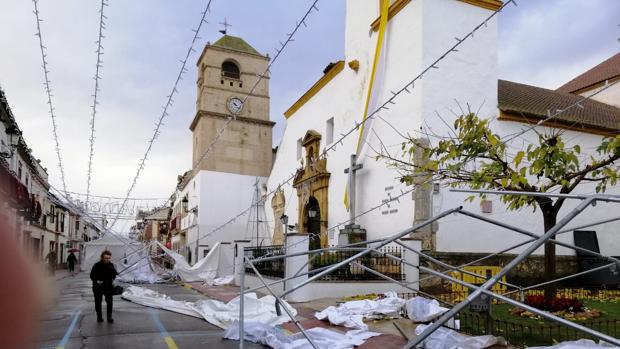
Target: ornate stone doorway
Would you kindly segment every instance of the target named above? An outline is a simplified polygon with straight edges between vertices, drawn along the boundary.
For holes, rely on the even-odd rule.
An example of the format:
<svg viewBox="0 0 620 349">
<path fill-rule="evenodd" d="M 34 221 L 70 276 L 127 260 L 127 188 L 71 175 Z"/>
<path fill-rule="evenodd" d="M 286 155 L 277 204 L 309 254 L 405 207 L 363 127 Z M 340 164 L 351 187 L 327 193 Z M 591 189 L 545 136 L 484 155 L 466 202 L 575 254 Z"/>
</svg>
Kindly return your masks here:
<svg viewBox="0 0 620 349">
<path fill-rule="evenodd" d="M 311 196 L 308 201 L 305 207 L 305 216 L 307 227 L 307 233 L 311 234 L 309 246 L 310 250 L 317 249 L 321 248 L 321 244 L 320 235 L 321 231 L 320 206 L 318 200 L 313 196 Z"/>
<path fill-rule="evenodd" d="M 298 202 L 298 220 L 300 233 L 313 234 L 319 234 L 319 237 L 315 237 L 310 240 L 310 248 L 327 247 L 328 243 L 327 229 L 328 205 L 328 190 L 330 174 L 326 170 L 326 159 L 319 159 L 319 154 L 321 135 L 317 132 L 313 130 L 309 130 L 304 137 L 302 141 L 302 145 L 305 149 L 306 153 L 305 160 L 305 166 L 297 172 L 293 185 L 297 190 Z"/>
</svg>

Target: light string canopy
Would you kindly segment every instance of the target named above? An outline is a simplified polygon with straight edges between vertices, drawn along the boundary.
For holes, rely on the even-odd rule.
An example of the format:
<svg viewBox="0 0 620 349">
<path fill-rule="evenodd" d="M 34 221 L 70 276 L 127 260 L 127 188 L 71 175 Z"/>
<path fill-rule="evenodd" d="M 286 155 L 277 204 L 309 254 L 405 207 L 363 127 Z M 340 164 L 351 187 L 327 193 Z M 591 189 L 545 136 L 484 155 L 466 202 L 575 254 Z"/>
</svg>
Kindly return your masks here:
<svg viewBox="0 0 620 349">
<path fill-rule="evenodd" d="M 135 188 L 140 175 L 146 164 L 146 162 L 156 140 L 160 134 L 160 130 L 163 125 L 164 118 L 169 115 L 168 111 L 174 102 L 173 98 L 176 93 L 178 93 L 178 87 L 179 83 L 182 79 L 184 74 L 188 72 L 186 66 L 192 53 L 196 51 L 194 48 L 196 42 L 200 39 L 199 34 L 203 24 L 209 23 L 205 20 L 208 13 L 209 13 L 212 0 L 208 0 L 205 9 L 201 14 L 202 14 L 200 21 L 196 29 L 192 29 L 194 36 L 184 58 L 181 61 L 181 66 L 173 85 L 169 95 L 166 97 L 166 101 L 162 108 L 162 112 L 157 121 L 155 127 L 153 134 L 149 140 L 148 145 L 141 159 L 140 160 L 133 179 L 121 206 L 121 212 L 126 204 L 128 199 Z M 112 223 L 112 227 L 116 222 L 118 217 L 115 217 Z"/>
<path fill-rule="evenodd" d="M 39 0 L 32 0 L 34 5 L 33 13 L 34 13 L 36 20 L 36 32 L 35 34 L 38 38 L 42 62 L 42 67 L 44 75 L 44 80 L 43 84 L 47 99 L 48 106 L 52 124 L 52 133 L 54 141 L 55 150 L 58 162 L 57 164 L 60 172 L 63 191 L 66 193 L 67 189 L 65 177 L 65 174 L 58 137 L 57 124 L 57 117 L 55 113 L 55 108 L 53 102 L 53 97 L 49 75 L 50 71 L 49 70 L 47 58 L 46 47 L 43 43 L 43 40 L 41 28 L 41 22 L 43 21 L 40 17 L 38 5 Z"/>
<path fill-rule="evenodd" d="M 95 82 L 94 85 L 92 111 L 90 122 L 89 153 L 87 176 L 86 201 L 86 205 L 88 205 L 90 195 L 92 176 L 92 169 L 94 152 L 95 134 L 95 121 L 97 112 L 98 98 L 98 94 L 100 90 L 99 83 L 101 79 L 100 70 L 102 68 L 103 60 L 102 61 L 103 50 L 102 41 L 104 37 L 103 32 L 106 27 L 104 20 L 108 18 L 104 14 L 104 9 L 108 4 L 108 0 L 101 0 L 101 6 L 99 12 L 99 26 L 96 55 L 97 55 L 96 62 L 95 73 L 93 78 Z"/>
</svg>

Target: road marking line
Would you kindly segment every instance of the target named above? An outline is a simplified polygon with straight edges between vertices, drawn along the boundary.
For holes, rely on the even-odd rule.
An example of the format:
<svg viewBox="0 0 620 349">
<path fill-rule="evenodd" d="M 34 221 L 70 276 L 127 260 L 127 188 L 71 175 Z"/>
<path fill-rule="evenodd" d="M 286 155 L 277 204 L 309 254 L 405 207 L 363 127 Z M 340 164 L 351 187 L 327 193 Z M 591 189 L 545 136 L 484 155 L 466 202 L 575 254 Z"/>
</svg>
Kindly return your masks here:
<svg viewBox="0 0 620 349">
<path fill-rule="evenodd" d="M 169 336 L 167 336 L 163 338 L 170 349 L 178 349 L 178 348 L 174 340 Z"/>
<path fill-rule="evenodd" d="M 158 328 L 160 333 L 164 339 L 169 349 L 178 349 L 178 347 L 173 339 L 166 330 L 157 313 L 154 309 L 150 309 L 151 316 Z"/>
<path fill-rule="evenodd" d="M 70 338 L 70 336 L 74 329 L 80 316 L 81 312 L 81 310 L 77 310 L 73 317 L 73 318 L 65 334 L 60 342 L 56 348 L 57 349 L 64 349 Z"/>
</svg>

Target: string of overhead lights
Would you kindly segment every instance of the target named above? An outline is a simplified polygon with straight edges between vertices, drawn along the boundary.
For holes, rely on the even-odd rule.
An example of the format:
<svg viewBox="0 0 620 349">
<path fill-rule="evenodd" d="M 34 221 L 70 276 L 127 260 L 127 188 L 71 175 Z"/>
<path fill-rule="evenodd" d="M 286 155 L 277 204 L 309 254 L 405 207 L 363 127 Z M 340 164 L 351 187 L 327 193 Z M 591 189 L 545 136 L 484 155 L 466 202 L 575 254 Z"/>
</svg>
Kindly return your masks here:
<svg viewBox="0 0 620 349">
<path fill-rule="evenodd" d="M 95 82 L 94 84 L 93 103 L 91 107 L 92 109 L 92 113 L 90 122 L 89 155 L 87 175 L 86 202 L 87 206 L 91 195 L 90 194 L 92 175 L 92 171 L 95 137 L 95 121 L 97 112 L 98 98 L 98 94 L 100 90 L 99 83 L 101 79 L 100 72 L 103 63 L 102 59 L 103 51 L 102 40 L 104 37 L 103 32 L 106 26 L 104 19 L 108 18 L 104 14 L 104 9 L 108 4 L 107 0 L 101 0 L 101 6 L 99 12 L 100 16 L 99 21 L 99 28 L 96 53 L 97 55 L 95 73 L 93 78 Z"/>
<path fill-rule="evenodd" d="M 291 32 L 286 34 L 286 39 L 284 42 L 280 42 L 280 47 L 275 49 L 276 53 L 262 74 L 258 75 L 257 79 L 251 89 L 242 99 L 242 103 L 245 103 L 258 86 L 261 81 L 267 76 L 273 66 L 290 42 L 294 41 L 294 37 L 301 26 L 307 27 L 307 20 L 309 15 L 314 11 L 319 11 L 317 6 L 318 0 L 314 0 L 309 7 L 300 20 L 295 23 L 295 26 Z M 197 169 L 217 143 L 225 131 L 236 118 L 238 114 L 230 114 L 224 126 L 218 130 L 213 140 L 197 161 L 194 171 Z M 245 215 L 251 208 L 251 206 L 230 220 L 234 221 L 240 217 Z M 136 176 L 127 196 L 135 185 L 138 176 Z M 112 227 L 117 220 L 115 219 Z"/>
<path fill-rule="evenodd" d="M 152 149 L 154 142 L 160 134 L 160 130 L 163 124 L 163 121 L 168 114 L 169 109 L 173 103 L 173 97 L 178 91 L 177 87 L 183 76 L 188 70 L 186 67 L 190 56 L 195 51 L 194 46 L 200 38 L 199 33 L 204 23 L 209 23 L 205 20 L 207 13 L 209 13 L 212 0 L 208 0 L 205 9 L 201 14 L 202 14 L 200 21 L 196 29 L 193 29 L 194 35 L 190 45 L 184 58 L 181 62 L 181 67 L 173 84 L 170 94 L 166 97 L 166 101 L 162 108 L 162 112 L 157 121 L 153 134 L 149 140 L 148 145 L 141 159 L 140 160 L 133 179 L 121 206 L 121 212 L 126 204 L 128 199 L 135 188 L 139 177 L 146 164 L 147 159 Z M 117 219 L 115 216 L 112 226 L 116 223 Z"/>
<path fill-rule="evenodd" d="M 50 71 L 49 70 L 46 51 L 46 47 L 43 43 L 43 38 L 41 28 L 41 23 L 42 21 L 38 7 L 39 0 L 33 0 L 34 8 L 33 14 L 34 13 L 36 20 L 36 28 L 37 32 L 35 34 L 38 38 L 42 62 L 42 67 L 44 75 L 44 82 L 43 82 L 45 93 L 46 91 L 47 102 L 52 123 L 52 133 L 55 145 L 55 152 L 56 152 L 63 190 L 66 194 L 67 188 L 65 178 L 65 174 L 58 137 L 57 126 L 57 118 L 52 98 L 51 82 L 49 76 Z"/>
</svg>

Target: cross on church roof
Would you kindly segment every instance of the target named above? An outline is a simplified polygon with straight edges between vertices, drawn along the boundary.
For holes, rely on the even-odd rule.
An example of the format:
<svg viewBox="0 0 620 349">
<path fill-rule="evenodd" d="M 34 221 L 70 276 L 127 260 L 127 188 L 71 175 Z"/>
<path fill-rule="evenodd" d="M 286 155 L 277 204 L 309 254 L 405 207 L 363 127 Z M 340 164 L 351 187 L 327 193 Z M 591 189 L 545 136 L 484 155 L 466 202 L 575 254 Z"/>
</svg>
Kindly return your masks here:
<svg viewBox="0 0 620 349">
<path fill-rule="evenodd" d="M 233 27 L 227 21 L 226 16 L 223 22 L 218 23 L 221 24 L 224 26 L 224 29 L 219 31 L 221 33 L 225 35 L 227 34 L 227 28 L 229 27 Z"/>
</svg>

